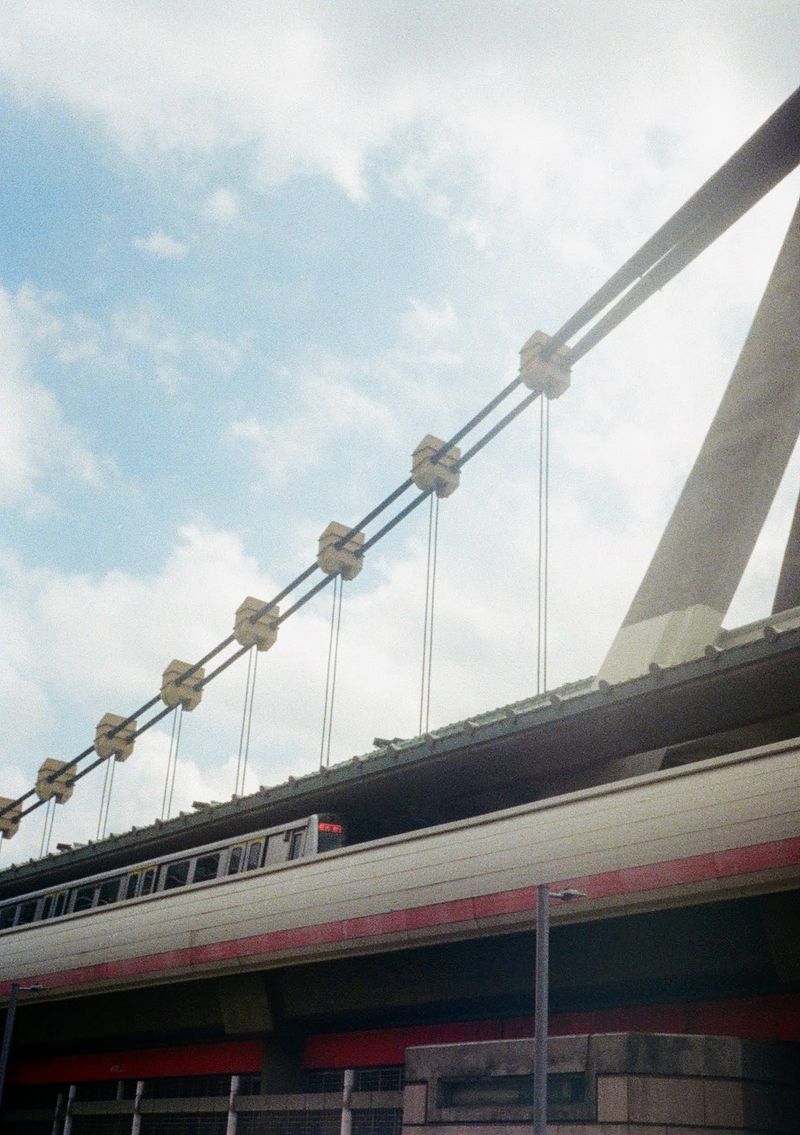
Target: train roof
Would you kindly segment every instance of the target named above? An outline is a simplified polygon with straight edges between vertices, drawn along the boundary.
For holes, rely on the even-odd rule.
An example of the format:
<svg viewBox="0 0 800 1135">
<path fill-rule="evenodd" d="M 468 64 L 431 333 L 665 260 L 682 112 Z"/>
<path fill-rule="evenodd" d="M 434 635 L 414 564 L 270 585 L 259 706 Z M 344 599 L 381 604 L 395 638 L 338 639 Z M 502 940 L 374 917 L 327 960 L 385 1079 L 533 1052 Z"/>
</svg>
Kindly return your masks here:
<svg viewBox="0 0 800 1135">
<path fill-rule="evenodd" d="M 409 739 L 398 739 L 323 770 L 167 820 L 10 867 L 0 874 L 0 899 L 263 828 L 319 812 L 336 812 L 347 824 L 348 842 L 358 842 L 471 816 L 800 734 L 798 663 L 800 659 L 800 607 L 721 634 L 702 657 L 611 686 L 590 677 Z"/>
</svg>

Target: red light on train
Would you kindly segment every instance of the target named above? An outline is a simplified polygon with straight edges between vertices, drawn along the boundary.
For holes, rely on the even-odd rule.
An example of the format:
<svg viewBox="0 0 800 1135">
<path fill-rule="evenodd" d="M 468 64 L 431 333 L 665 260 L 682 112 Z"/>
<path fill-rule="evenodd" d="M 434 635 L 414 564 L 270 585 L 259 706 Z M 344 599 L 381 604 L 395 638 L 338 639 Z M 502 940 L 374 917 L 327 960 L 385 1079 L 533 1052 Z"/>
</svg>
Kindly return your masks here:
<svg viewBox="0 0 800 1135">
<path fill-rule="evenodd" d="M 343 829 L 341 824 L 326 822 L 319 822 L 318 828 L 320 832 L 327 832 L 340 834 Z"/>
</svg>

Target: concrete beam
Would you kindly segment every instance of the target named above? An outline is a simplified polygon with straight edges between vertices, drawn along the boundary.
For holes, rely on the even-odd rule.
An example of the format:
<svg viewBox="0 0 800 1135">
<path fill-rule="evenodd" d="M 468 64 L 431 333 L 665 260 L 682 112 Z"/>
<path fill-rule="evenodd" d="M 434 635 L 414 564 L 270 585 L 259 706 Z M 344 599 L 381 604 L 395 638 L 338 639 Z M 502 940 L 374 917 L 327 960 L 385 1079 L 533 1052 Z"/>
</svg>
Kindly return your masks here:
<svg viewBox="0 0 800 1135">
<path fill-rule="evenodd" d="M 794 216 L 756 315 L 714 420 L 644 578 L 598 676 L 612 683 L 643 674 L 653 662 L 664 667 L 699 656 L 718 632 L 746 566 L 800 432 L 800 205 Z"/>
</svg>

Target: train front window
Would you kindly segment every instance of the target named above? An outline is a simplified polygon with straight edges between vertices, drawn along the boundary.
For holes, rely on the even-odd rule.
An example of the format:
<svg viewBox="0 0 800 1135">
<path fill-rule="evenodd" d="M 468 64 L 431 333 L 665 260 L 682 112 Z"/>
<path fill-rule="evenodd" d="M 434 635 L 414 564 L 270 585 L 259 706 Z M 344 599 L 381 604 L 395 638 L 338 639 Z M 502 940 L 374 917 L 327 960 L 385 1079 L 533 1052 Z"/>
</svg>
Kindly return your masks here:
<svg viewBox="0 0 800 1135">
<path fill-rule="evenodd" d="M 216 878 L 218 873 L 221 854 L 220 852 L 216 852 L 199 857 L 196 862 L 193 880 L 196 883 L 205 881 Z"/>
<path fill-rule="evenodd" d="M 284 862 L 286 855 L 286 844 L 283 838 L 283 834 L 279 833 L 268 838 L 267 843 L 265 862 L 267 865 L 271 865 Z"/>
<path fill-rule="evenodd" d="M 318 823 L 318 845 L 317 849 L 319 853 L 339 848 L 343 845 L 343 828 L 341 823 L 331 817 L 320 817 Z"/>
<path fill-rule="evenodd" d="M 288 859 L 293 860 L 299 857 L 301 853 L 305 829 L 300 829 L 292 832 L 289 846 Z"/>
</svg>

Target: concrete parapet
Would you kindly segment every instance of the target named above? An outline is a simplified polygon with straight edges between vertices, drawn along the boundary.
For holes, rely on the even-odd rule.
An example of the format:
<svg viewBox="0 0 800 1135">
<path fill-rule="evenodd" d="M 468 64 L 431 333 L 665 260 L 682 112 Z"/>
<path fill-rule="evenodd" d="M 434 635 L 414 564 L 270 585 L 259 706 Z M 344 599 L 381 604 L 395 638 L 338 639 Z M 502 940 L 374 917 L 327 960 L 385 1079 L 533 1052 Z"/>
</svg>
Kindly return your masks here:
<svg viewBox="0 0 800 1135">
<path fill-rule="evenodd" d="M 557 1135 L 748 1135 L 754 1130 L 767 1135 L 796 1135 L 800 1102 L 800 1045 L 758 1042 L 738 1038 L 656 1034 L 609 1034 L 551 1038 L 548 1054 L 548 1132 Z M 406 1053 L 403 1135 L 421 1135 L 435 1129 L 439 1135 L 459 1135 L 463 1132 L 510 1135 L 530 1128 L 533 1094 L 533 1040 L 505 1040 L 413 1048 Z"/>
</svg>

